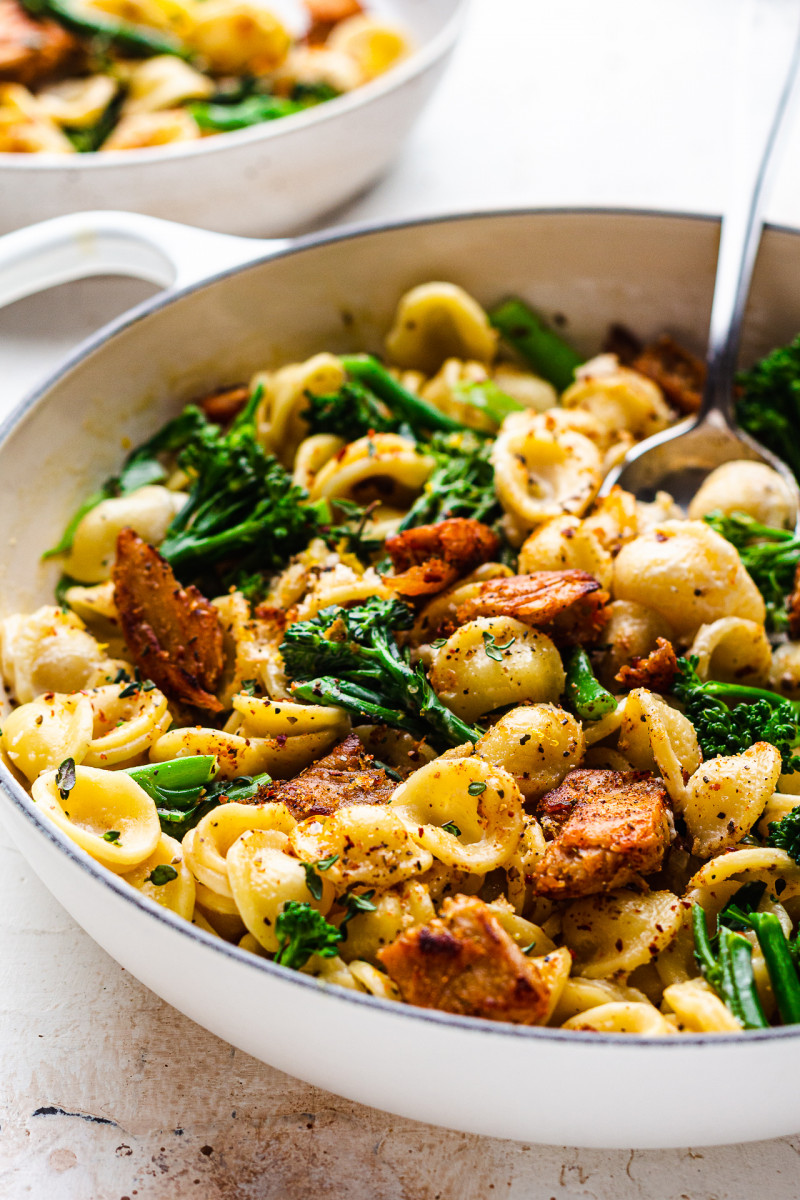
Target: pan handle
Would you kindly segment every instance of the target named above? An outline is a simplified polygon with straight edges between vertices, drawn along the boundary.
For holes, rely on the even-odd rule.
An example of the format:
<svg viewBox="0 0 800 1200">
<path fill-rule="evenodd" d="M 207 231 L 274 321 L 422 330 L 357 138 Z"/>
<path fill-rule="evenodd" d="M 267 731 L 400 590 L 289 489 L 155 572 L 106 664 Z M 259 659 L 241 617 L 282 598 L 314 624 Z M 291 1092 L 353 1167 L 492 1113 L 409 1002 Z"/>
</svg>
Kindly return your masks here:
<svg viewBox="0 0 800 1200">
<path fill-rule="evenodd" d="M 287 239 L 261 240 L 218 234 L 140 214 L 114 211 L 99 211 L 69 214 L 29 226 L 0 238 L 0 307 L 63 283 L 94 275 L 120 275 L 137 277 L 172 290 L 203 280 L 223 270 L 271 256 L 290 244 Z"/>
</svg>

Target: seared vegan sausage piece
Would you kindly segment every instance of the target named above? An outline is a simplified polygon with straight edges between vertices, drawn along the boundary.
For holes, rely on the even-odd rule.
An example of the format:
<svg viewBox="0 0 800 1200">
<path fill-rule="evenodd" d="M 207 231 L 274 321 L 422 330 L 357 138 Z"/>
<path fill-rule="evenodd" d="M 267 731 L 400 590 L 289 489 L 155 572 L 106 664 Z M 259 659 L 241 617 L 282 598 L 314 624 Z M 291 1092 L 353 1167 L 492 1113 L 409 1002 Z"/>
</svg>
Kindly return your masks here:
<svg viewBox="0 0 800 1200">
<path fill-rule="evenodd" d="M 381 804 L 388 800 L 397 786 L 388 776 L 384 770 L 373 767 L 373 757 L 366 753 L 358 737 L 351 733 L 327 755 L 304 770 L 293 779 L 268 785 L 258 794 L 257 802 L 282 801 L 298 821 L 313 816 L 325 816 L 350 805 Z"/>
<path fill-rule="evenodd" d="M 170 566 L 157 551 L 127 527 L 118 535 L 116 560 L 112 572 L 114 596 L 127 646 L 143 677 L 151 680 L 170 698 L 210 712 L 219 712 L 223 707 L 213 693 L 219 681 L 224 664 L 222 627 L 217 609 L 193 586 L 184 588 L 177 580 Z"/>
<path fill-rule="evenodd" d="M 594 577 L 581 570 L 571 569 L 560 571 L 540 571 L 529 574 L 488 580 L 481 585 L 479 593 L 458 610 L 458 620 L 463 623 L 478 617 L 508 616 L 549 632 L 557 642 L 585 644 L 594 641 L 606 623 L 605 606 L 610 598 Z"/>
<path fill-rule="evenodd" d="M 677 658 L 671 642 L 662 637 L 657 637 L 657 648 L 644 657 L 638 656 L 634 657 L 630 664 L 623 665 L 615 677 L 616 682 L 629 689 L 644 687 L 659 693 L 670 692 L 678 669 Z"/>
<path fill-rule="evenodd" d="M 399 989 L 403 1000 L 411 1004 L 466 1015 L 533 1025 L 546 1019 L 549 1008 L 549 984 L 539 964 L 525 955 L 502 927 L 489 906 L 478 898 L 459 895 L 444 901 L 439 917 L 403 933 L 390 945 L 378 951 L 378 957 Z"/>
<path fill-rule="evenodd" d="M 534 871 L 533 887 L 537 894 L 554 899 L 568 899 L 613 890 L 659 869 L 670 839 L 666 790 L 662 782 L 646 772 L 619 772 L 601 769 L 575 769 L 568 774 L 561 785 L 540 799 L 536 810 L 546 834 L 554 837 Z"/>
<path fill-rule="evenodd" d="M 497 552 L 500 540 L 495 532 L 479 521 L 467 518 L 451 518 L 443 521 L 406 530 L 387 538 L 385 547 L 397 574 L 384 577 L 385 582 L 400 594 L 409 597 L 439 592 L 480 564 L 491 560 Z"/>
<path fill-rule="evenodd" d="M 77 40 L 60 25 L 51 19 L 31 17 L 17 0 L 0 0 L 0 82 L 13 82 L 30 87 L 45 81 L 56 75 L 74 59 L 79 58 L 81 49 Z"/>
</svg>

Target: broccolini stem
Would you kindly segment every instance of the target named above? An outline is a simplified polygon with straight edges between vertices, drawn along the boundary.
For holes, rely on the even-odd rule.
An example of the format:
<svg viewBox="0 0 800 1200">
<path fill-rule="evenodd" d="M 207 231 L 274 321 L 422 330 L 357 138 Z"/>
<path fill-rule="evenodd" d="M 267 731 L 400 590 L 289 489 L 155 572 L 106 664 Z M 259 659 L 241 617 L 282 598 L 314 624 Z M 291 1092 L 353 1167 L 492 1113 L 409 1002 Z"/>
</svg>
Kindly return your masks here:
<svg viewBox="0 0 800 1200">
<path fill-rule="evenodd" d="M 423 738 L 427 731 L 422 724 L 398 709 L 391 709 L 380 703 L 380 698 L 369 690 L 349 682 L 341 682 L 332 677 L 320 677 L 310 681 L 292 684 L 293 695 L 308 703 L 337 705 L 358 716 L 373 718 L 376 722 L 405 730 L 417 738 Z"/>
<path fill-rule="evenodd" d="M 509 298 L 489 312 L 489 319 L 505 340 L 522 356 L 535 372 L 550 382 L 561 392 L 573 383 L 575 370 L 583 361 L 573 348 L 543 322 L 524 302 L 517 298 Z"/>
<path fill-rule="evenodd" d="M 568 703 L 577 716 L 584 720 L 595 721 L 615 710 L 617 706 L 617 699 L 599 683 L 594 674 L 586 651 L 580 647 L 574 647 L 566 657 L 566 673 L 565 696 Z"/>
<path fill-rule="evenodd" d="M 717 681 L 707 681 L 698 689 L 705 697 L 722 698 L 738 697 L 752 701 L 763 700 L 774 706 L 786 704 L 790 704 L 796 713 L 800 713 L 800 702 L 787 700 L 787 698 L 779 694 L 765 689 L 733 683 L 725 683 Z"/>
<path fill-rule="evenodd" d="M 95 10 L 78 10 L 67 0 L 23 0 L 24 7 L 33 16 L 49 16 L 71 32 L 90 37 L 103 39 L 121 51 L 135 54 L 158 55 L 170 55 L 185 59 L 190 57 L 188 50 L 176 39 L 167 34 L 160 33 L 132 23 L 110 19 Z"/>
<path fill-rule="evenodd" d="M 716 987 L 719 975 L 719 965 L 714 954 L 710 939 L 704 910 L 700 904 L 694 903 L 692 907 L 692 923 L 695 948 L 695 957 L 701 969 L 703 975 L 712 987 Z"/>
<path fill-rule="evenodd" d="M 750 912 L 747 918 L 755 931 L 762 951 L 779 1012 L 784 1024 L 800 1024 L 800 984 L 786 938 L 777 915 L 770 912 Z"/>
<path fill-rule="evenodd" d="M 129 768 L 125 771 L 153 798 L 158 799 L 160 790 L 179 792 L 198 791 L 211 780 L 215 772 L 216 761 L 214 755 L 195 755 L 177 758 L 169 761 Z"/>
<path fill-rule="evenodd" d="M 376 396 L 387 404 L 394 414 L 406 420 L 414 428 L 452 432 L 463 430 L 463 425 L 413 394 L 395 380 L 378 360 L 368 355 L 343 355 L 340 361 L 350 377 L 373 391 Z"/>
<path fill-rule="evenodd" d="M 727 1005 L 746 1029 L 767 1028 L 768 1024 L 757 993 L 752 964 L 752 946 L 746 938 L 720 925 L 719 936 L 721 979 L 720 992 Z"/>
</svg>

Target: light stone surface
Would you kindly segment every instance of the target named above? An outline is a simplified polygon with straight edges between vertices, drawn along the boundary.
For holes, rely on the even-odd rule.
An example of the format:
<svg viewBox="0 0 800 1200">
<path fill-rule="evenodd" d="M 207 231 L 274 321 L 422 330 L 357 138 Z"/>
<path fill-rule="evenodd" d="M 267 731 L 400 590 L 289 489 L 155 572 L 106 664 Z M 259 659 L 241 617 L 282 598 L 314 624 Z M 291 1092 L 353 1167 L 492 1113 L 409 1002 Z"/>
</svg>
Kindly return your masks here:
<svg viewBox="0 0 800 1200">
<path fill-rule="evenodd" d="M 56 904 L 0 830 L 0 1196 L 5 1200 L 185 1200 L 487 1200 L 492 1196 L 518 1200 L 798 1200 L 800 1136 L 745 1146 L 653 1152 L 608 1152 L 517 1144 L 449 1132 L 382 1115 L 294 1080 L 235 1051 L 164 1004 L 107 958 Z M 718 211 L 739 157 L 751 153 L 765 122 L 789 48 L 797 0 L 475 0 L 469 27 L 451 73 L 395 169 L 371 192 L 335 218 L 348 221 L 487 207 L 577 204 Z M 81 337 L 151 291 L 141 284 L 90 280 L 21 303 L 0 314 L 0 410 L 4 411 Z M 794 132 L 769 213 L 781 223 L 800 224 L 800 132 Z M 758 1104 L 742 1080 L 742 1104 Z M 658 1080 L 642 1080 L 642 1102 Z"/>
</svg>

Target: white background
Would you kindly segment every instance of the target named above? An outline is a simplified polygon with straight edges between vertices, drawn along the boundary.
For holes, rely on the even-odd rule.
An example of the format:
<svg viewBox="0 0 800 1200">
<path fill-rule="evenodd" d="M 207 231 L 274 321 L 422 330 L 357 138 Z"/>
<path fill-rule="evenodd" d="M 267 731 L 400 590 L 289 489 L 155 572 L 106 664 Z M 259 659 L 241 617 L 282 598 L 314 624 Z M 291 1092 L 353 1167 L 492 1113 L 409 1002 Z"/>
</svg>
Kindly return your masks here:
<svg viewBox="0 0 800 1200">
<path fill-rule="evenodd" d="M 798 1200 L 800 1137 L 746 1146 L 654 1152 L 604 1152 L 513 1144 L 450 1133 L 384 1116 L 292 1080 L 231 1049 L 163 1004 L 106 957 L 56 905 L 0 831 L 0 1197 L 57 1200 L 120 1200 L 125 1197 L 278 1200 L 542 1200 L 583 1197 L 606 1200 Z M 717 212 L 763 135 L 800 14 L 800 0 L 477 0 L 450 74 L 389 177 L 334 218 L 346 222 L 448 211 L 533 205 L 598 205 Z M 152 290 L 138 283 L 96 280 L 63 288 L 0 312 L 0 409 L 12 405 L 75 342 Z M 792 132 L 769 212 L 774 221 L 800 226 L 800 124 Z M 742 1079 L 742 1105 L 759 1104 Z M 658 1079 L 642 1079 L 642 1104 Z M 703 1088 L 699 1078 L 686 1080 L 687 1088 Z"/>
</svg>

